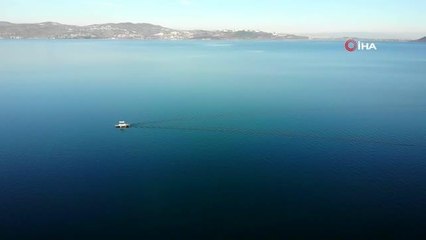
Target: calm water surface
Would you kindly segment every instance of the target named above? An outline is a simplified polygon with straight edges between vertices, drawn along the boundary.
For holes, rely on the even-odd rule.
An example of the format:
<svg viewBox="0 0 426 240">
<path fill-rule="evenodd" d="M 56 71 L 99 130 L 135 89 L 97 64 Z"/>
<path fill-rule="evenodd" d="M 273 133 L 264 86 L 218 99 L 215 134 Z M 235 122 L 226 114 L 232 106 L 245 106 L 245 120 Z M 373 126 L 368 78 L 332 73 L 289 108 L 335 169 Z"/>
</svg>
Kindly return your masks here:
<svg viewBox="0 0 426 240">
<path fill-rule="evenodd" d="M 342 42 L 289 41 L 285 42 L 221 42 L 199 41 L 190 42 L 132 41 L 4 41 L 0 43 L 0 196 L 0 238 L 109 239 L 281 239 L 285 237 L 334 238 L 403 238 L 426 237 L 426 45 L 414 43 L 377 43 L 378 52 L 344 52 Z M 154 125 L 171 129 L 132 128 L 122 132 L 113 128 L 117 120 L 126 120 L 133 123 L 169 120 Z M 183 130 L 185 128 L 239 129 L 238 133 Z M 245 128 L 264 133 L 254 134 L 241 133 Z"/>
</svg>

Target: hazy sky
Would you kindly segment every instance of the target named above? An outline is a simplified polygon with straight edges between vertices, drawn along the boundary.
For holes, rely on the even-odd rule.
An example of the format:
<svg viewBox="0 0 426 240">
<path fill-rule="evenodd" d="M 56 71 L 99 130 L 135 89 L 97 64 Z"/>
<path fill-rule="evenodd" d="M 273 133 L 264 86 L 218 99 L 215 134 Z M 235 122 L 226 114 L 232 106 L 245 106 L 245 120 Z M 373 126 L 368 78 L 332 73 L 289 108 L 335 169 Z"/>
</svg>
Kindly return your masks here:
<svg viewBox="0 0 426 240">
<path fill-rule="evenodd" d="M 72 24 L 84 25 L 96 23 L 117 22 L 147 22 L 180 29 L 250 29 L 294 33 L 339 32 L 426 32 L 426 0 L 356 0 L 352 1 L 338 0 L 232 0 L 76 0 L 0 0 L 0 20 L 20 23 L 50 21 Z"/>
</svg>

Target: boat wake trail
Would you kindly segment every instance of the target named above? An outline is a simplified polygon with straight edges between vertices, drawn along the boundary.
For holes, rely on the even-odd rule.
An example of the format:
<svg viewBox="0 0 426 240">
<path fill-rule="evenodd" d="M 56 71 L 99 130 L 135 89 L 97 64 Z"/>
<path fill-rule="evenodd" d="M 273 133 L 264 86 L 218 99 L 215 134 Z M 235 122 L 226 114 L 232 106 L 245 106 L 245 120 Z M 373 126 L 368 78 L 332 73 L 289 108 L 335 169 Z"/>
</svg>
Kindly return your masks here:
<svg viewBox="0 0 426 240">
<path fill-rule="evenodd" d="M 300 134 L 288 132 L 280 130 L 258 130 L 254 129 L 232 128 L 225 128 L 203 127 L 190 127 L 170 126 L 166 126 L 144 125 L 146 124 L 141 124 L 131 125 L 131 128 L 153 129 L 162 130 L 194 131 L 223 133 L 232 134 L 254 135 L 273 136 L 291 138 L 297 138 L 316 139 L 332 141 L 340 141 L 359 143 L 388 145 L 393 146 L 416 147 L 422 147 L 426 148 L 426 146 L 417 145 L 417 144 L 402 143 L 386 141 L 365 138 L 355 137 L 340 137 L 324 136 L 312 134 Z"/>
<path fill-rule="evenodd" d="M 206 115 L 198 115 L 182 117 L 178 117 L 169 119 L 158 120 L 152 121 L 148 121 L 133 123 L 131 125 L 136 127 L 137 126 L 147 125 L 152 124 L 159 124 L 173 122 L 184 122 L 197 120 L 198 121 L 203 120 L 207 120 L 224 118 L 235 115 L 237 114 L 229 113 L 220 113 L 222 114 Z"/>
</svg>

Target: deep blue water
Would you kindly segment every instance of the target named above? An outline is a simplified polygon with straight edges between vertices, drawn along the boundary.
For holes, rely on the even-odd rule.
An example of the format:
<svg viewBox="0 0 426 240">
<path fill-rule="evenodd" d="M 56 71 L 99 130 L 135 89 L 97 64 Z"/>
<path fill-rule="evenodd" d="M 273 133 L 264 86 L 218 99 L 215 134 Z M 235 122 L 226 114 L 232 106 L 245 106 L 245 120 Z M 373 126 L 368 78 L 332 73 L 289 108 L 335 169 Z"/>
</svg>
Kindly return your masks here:
<svg viewBox="0 0 426 240">
<path fill-rule="evenodd" d="M 382 238 L 409 239 L 426 237 L 426 44 L 377 42 L 378 51 L 349 53 L 343 50 L 343 42 L 290 41 L 284 42 L 262 42 L 240 41 L 233 42 L 89 41 L 4 41 L 0 42 L 0 194 L 0 239 L 30 238 L 47 239 L 224 239 L 341 238 L 375 239 Z M 123 131 L 112 128 L 119 119 L 133 123 L 173 119 L 179 120 L 155 124 L 176 129 L 155 129 L 133 128 Z M 178 128 L 217 128 L 264 131 L 266 134 L 253 134 L 183 130 Z"/>
</svg>

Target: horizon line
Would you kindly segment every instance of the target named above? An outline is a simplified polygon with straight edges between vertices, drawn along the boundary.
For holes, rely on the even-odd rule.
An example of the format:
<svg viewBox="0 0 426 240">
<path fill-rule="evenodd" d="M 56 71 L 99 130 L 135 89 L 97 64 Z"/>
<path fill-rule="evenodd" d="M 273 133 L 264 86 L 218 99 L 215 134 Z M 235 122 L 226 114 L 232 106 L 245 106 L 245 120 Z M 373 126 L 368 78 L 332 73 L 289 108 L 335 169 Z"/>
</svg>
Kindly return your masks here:
<svg viewBox="0 0 426 240">
<path fill-rule="evenodd" d="M 404 40 L 402 41 L 418 40 L 426 37 L 426 32 L 400 32 L 378 31 L 375 32 L 371 31 L 335 31 L 313 32 L 301 32 L 269 31 L 260 29 L 248 28 L 219 28 L 209 29 L 197 28 L 187 29 L 176 27 L 170 27 L 159 24 L 148 22 L 133 22 L 129 21 L 111 22 L 106 22 L 86 24 L 73 24 L 56 21 L 49 20 L 33 22 L 15 22 L 0 20 L 0 22 L 14 24 L 18 25 L 23 24 L 36 24 L 51 23 L 56 24 L 83 27 L 91 26 L 95 25 L 116 24 L 147 24 L 180 31 L 228 31 L 226 30 L 235 31 L 245 31 L 260 32 L 280 34 L 292 35 L 304 37 L 315 40 L 316 39 L 332 39 L 353 38 L 377 40 Z"/>
</svg>

